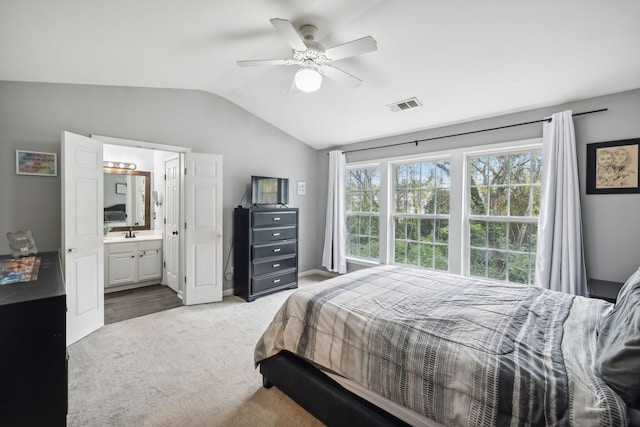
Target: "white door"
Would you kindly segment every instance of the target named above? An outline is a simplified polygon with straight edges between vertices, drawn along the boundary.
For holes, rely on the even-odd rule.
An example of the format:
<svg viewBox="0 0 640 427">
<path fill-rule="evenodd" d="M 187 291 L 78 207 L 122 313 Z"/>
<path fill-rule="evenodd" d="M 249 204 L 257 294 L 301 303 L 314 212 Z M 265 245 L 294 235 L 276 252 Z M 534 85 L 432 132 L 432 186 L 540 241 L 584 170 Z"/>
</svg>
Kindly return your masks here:
<svg viewBox="0 0 640 427">
<path fill-rule="evenodd" d="M 221 155 L 187 153 L 186 164 L 186 233 L 185 237 L 186 253 L 185 261 L 186 267 L 186 283 L 185 296 L 187 305 L 221 301 L 223 288 L 222 253 L 222 181 L 223 175 Z"/>
<path fill-rule="evenodd" d="M 179 292 L 179 271 L 180 259 L 179 252 L 180 242 L 179 233 L 180 213 L 179 182 L 180 178 L 179 173 L 179 159 L 175 158 L 165 162 L 165 200 L 164 204 L 165 208 L 165 246 L 166 278 L 167 285 L 176 292 Z"/>
<path fill-rule="evenodd" d="M 103 214 L 103 168 L 102 143 L 92 139 L 65 131 L 62 136 L 61 174 L 62 188 L 62 246 L 67 305 L 67 345 L 71 344 L 103 326 L 104 322 L 104 279 Z"/>
</svg>

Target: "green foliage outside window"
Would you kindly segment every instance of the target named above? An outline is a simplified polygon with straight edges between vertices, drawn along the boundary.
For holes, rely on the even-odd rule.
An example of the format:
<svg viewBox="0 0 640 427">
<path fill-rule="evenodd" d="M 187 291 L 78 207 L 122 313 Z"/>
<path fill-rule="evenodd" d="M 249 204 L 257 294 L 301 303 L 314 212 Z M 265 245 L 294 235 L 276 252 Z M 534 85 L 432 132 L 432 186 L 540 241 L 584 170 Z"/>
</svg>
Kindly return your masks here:
<svg viewBox="0 0 640 427">
<path fill-rule="evenodd" d="M 449 219 L 450 199 L 450 162 L 446 160 L 394 165 L 393 171 L 394 255 L 395 263 L 412 265 L 439 270 L 448 270 Z"/>
<path fill-rule="evenodd" d="M 346 180 L 346 199 L 347 221 L 346 239 L 347 243 L 346 255 L 367 259 L 378 260 L 380 252 L 379 233 L 380 187 L 380 170 L 376 168 L 364 168 L 360 169 L 348 169 Z"/>
<path fill-rule="evenodd" d="M 533 283 L 537 237 L 537 219 L 539 215 L 542 153 L 538 150 L 529 152 L 472 157 L 468 158 L 469 182 L 469 261 L 470 275 L 526 284 Z"/>
</svg>

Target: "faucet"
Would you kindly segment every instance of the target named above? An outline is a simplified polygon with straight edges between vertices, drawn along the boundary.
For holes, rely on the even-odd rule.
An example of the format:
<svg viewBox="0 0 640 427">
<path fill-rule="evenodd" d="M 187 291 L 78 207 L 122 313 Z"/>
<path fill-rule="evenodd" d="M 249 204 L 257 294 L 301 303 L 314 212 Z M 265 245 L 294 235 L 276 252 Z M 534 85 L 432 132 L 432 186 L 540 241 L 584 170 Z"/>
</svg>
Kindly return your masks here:
<svg viewBox="0 0 640 427">
<path fill-rule="evenodd" d="M 133 232 L 131 226 L 128 231 L 128 233 L 125 233 L 125 238 L 135 238 L 136 236 Z"/>
</svg>

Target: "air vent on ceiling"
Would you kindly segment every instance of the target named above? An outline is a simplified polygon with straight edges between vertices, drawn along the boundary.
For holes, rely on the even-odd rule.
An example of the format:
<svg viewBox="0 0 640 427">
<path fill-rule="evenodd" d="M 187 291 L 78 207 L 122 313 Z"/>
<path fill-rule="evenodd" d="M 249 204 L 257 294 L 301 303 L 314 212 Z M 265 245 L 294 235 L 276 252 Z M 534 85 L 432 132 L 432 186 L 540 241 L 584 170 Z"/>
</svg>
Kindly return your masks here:
<svg viewBox="0 0 640 427">
<path fill-rule="evenodd" d="M 417 100 L 418 99 L 414 97 L 412 98 L 386 105 L 392 112 L 396 112 L 409 109 L 414 108 L 421 106 L 421 103 Z"/>
</svg>

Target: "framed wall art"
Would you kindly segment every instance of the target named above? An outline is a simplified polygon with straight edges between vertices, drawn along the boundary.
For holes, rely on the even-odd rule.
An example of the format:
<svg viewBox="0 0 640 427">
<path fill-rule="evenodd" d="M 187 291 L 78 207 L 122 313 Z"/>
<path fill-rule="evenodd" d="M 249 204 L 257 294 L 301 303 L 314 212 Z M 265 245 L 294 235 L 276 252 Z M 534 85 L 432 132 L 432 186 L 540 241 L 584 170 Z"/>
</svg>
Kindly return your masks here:
<svg viewBox="0 0 640 427">
<path fill-rule="evenodd" d="M 116 194 L 127 194 L 127 184 L 125 183 L 117 183 L 115 184 L 116 188 Z"/>
<path fill-rule="evenodd" d="M 638 172 L 640 149 L 640 138 L 633 139 L 587 144 L 587 179 L 586 194 L 607 194 L 640 193 L 640 185 Z"/>
<path fill-rule="evenodd" d="M 30 151 L 16 150 L 16 174 L 25 175 L 53 176 L 57 176 L 57 155 L 54 153 L 50 153 Z"/>
</svg>

